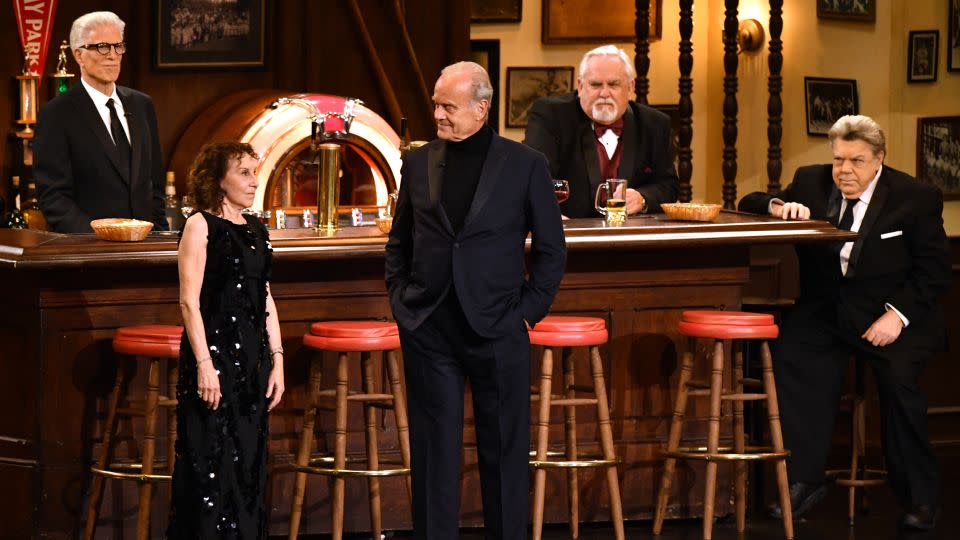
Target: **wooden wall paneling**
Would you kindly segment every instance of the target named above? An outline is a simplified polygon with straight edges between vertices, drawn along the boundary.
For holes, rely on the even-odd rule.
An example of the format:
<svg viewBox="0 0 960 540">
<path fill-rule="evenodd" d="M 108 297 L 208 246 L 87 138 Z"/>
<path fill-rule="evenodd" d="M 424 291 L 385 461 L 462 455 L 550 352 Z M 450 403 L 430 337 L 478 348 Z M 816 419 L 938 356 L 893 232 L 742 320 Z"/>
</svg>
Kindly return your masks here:
<svg viewBox="0 0 960 540">
<path fill-rule="evenodd" d="M 684 202 L 690 202 L 692 198 L 692 192 L 691 179 L 693 170 L 691 145 L 693 132 L 692 127 L 693 103 L 691 97 L 693 89 L 693 83 L 691 75 L 693 64 L 692 34 L 693 30 L 693 0 L 680 0 L 680 9 L 679 30 L 680 34 L 679 55 L 679 103 L 680 125 L 678 134 L 677 167 L 679 182 L 679 201 Z"/>
<path fill-rule="evenodd" d="M 738 8 L 739 0 L 725 0 L 725 12 L 723 38 L 724 52 L 724 81 L 723 126 L 722 130 L 724 146 L 723 151 L 722 173 L 723 177 L 722 195 L 723 205 L 725 209 L 735 209 L 736 193 L 737 155 L 736 144 L 738 131 L 737 122 L 738 106 L 736 97 L 738 84 L 737 70 L 738 64 L 738 48 L 736 39 L 738 32 Z"/>
</svg>

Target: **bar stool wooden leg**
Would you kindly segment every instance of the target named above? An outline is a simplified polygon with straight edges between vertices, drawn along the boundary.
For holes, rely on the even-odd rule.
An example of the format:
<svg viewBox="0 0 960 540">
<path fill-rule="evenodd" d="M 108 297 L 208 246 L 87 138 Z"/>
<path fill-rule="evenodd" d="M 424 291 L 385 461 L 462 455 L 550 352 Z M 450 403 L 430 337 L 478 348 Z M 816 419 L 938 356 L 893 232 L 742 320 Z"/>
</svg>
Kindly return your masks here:
<svg viewBox="0 0 960 540">
<path fill-rule="evenodd" d="M 306 406 L 304 411 L 302 431 L 296 461 L 297 466 L 303 467 L 309 465 L 310 453 L 312 448 L 322 374 L 322 367 L 319 358 L 315 357 L 311 360 L 307 387 Z M 297 471 L 295 479 L 295 485 L 289 525 L 288 540 L 295 540 L 298 535 L 302 512 L 307 473 Z"/>
<path fill-rule="evenodd" d="M 366 449 L 368 470 L 379 471 L 379 463 L 377 429 L 377 411 L 375 406 L 369 402 L 363 402 L 366 427 Z M 380 538 L 382 529 L 381 515 L 380 483 L 378 478 L 371 475 L 368 479 L 368 489 L 370 508 L 370 520 L 372 536 L 376 539 Z M 361 352 L 361 367 L 363 383 L 363 392 L 367 394 L 374 394 L 373 366 L 370 352 Z"/>
<path fill-rule="evenodd" d="M 346 460 L 347 424 L 347 411 L 349 355 L 345 353 L 340 353 L 337 369 L 335 425 L 335 444 L 334 467 L 337 471 L 345 469 Z M 345 478 L 339 475 L 335 475 L 333 482 L 332 511 L 332 535 L 334 540 L 341 540 L 343 534 L 344 516 Z"/>
<path fill-rule="evenodd" d="M 739 459 L 735 464 L 734 486 L 735 492 L 735 511 L 737 532 L 745 531 L 746 510 L 747 463 Z M 733 400 L 734 420 L 734 451 L 739 454 L 743 454 L 745 450 L 744 402 L 740 400 Z M 742 343 L 734 342 L 734 371 L 735 391 L 738 395 L 743 393 L 743 348 Z"/>
<path fill-rule="evenodd" d="M 176 450 L 175 450 L 177 434 L 177 424 L 176 407 L 167 407 L 167 450 L 166 454 L 167 466 L 167 474 L 172 477 L 175 463 Z M 171 359 L 167 359 L 167 393 L 168 399 L 174 399 L 177 395 L 176 390 L 178 382 L 178 361 Z M 172 484 L 167 491 L 167 506 L 169 509 L 172 498 Z"/>
<path fill-rule="evenodd" d="M 687 344 L 687 349 L 682 356 L 677 393 L 667 444 L 667 449 L 670 453 L 678 448 L 682 434 L 682 429 L 688 397 L 687 385 L 692 376 L 693 358 L 696 346 L 696 340 L 688 337 Z M 653 533 L 658 536 L 661 532 L 676 464 L 676 458 L 669 457 L 664 459 L 664 469 L 657 499 L 653 529 Z"/>
<path fill-rule="evenodd" d="M 97 462 L 96 469 L 104 470 L 112 457 L 117 410 L 122 390 L 125 380 L 125 366 L 118 362 L 116 371 L 115 382 L 108 405 L 106 421 L 104 425 L 101 454 Z M 104 477 L 98 474 L 92 475 L 84 535 L 84 540 L 92 540 L 95 530 L 102 498 L 104 483 Z"/>
<path fill-rule="evenodd" d="M 577 469 L 572 467 L 567 472 L 568 517 L 571 539 L 575 540 L 579 538 L 579 497 L 578 474 Z M 566 453 L 566 459 L 570 461 L 576 461 L 578 452 L 577 444 L 576 407 L 569 405 L 564 407 L 565 419 Z M 564 399 L 576 399 L 575 376 L 575 368 L 571 349 L 559 347 L 556 350 L 559 357 L 563 359 L 564 387 Z"/>
<path fill-rule="evenodd" d="M 609 407 L 605 387 L 603 367 L 598 346 L 591 346 L 590 351 L 595 393 L 597 401 L 597 408 L 598 422 L 604 459 L 612 460 L 616 459 L 609 413 Z M 607 468 L 607 480 L 610 500 L 611 516 L 616 540 L 624 540 L 624 530 L 621 499 L 616 465 L 612 465 Z"/>
<path fill-rule="evenodd" d="M 850 525 L 854 525 L 856 510 L 856 482 L 861 463 L 860 463 L 865 454 L 865 431 L 864 426 L 865 422 L 864 403 L 863 399 L 858 395 L 853 399 L 851 419 L 852 424 L 851 428 L 852 446 L 850 472 L 850 477 L 851 484 L 848 489 L 848 516 Z M 864 471 L 862 477 L 866 479 L 866 472 Z"/>
<path fill-rule="evenodd" d="M 159 359 L 151 358 L 149 364 L 144 416 L 143 448 L 141 453 L 142 461 L 142 474 L 147 475 L 153 474 L 156 439 L 155 439 L 160 380 L 159 367 Z M 150 510 L 153 486 L 153 482 L 141 482 L 139 488 L 139 497 L 136 536 L 137 540 L 148 540 L 150 536 Z"/>
<path fill-rule="evenodd" d="M 394 398 L 394 412 L 403 467 L 410 469 L 410 451 L 409 432 L 406 401 L 400 378 L 400 371 L 395 351 L 386 351 L 385 356 L 390 383 Z M 412 503 L 412 485 L 410 475 L 405 475 L 405 479 L 411 503 Z"/>
<path fill-rule="evenodd" d="M 782 452 L 784 448 L 777 395 L 774 377 L 771 353 L 768 343 L 764 341 L 761 346 L 761 351 L 764 391 L 767 395 L 767 405 L 772 447 L 776 452 Z M 780 458 L 776 463 L 776 470 L 778 489 L 786 540 L 792 540 L 794 536 L 792 516 L 792 507 L 790 501 L 786 461 Z"/>
<path fill-rule="evenodd" d="M 719 441 L 721 402 L 723 367 L 723 342 L 715 339 L 713 354 L 710 389 L 710 407 L 707 444 L 707 453 L 712 454 L 718 453 Z M 715 506 L 716 491 L 717 461 L 707 461 L 706 465 L 703 528 L 703 540 L 711 540 Z"/>
<path fill-rule="evenodd" d="M 536 461 L 545 461 L 547 457 L 550 415 L 550 408 L 552 387 L 553 353 L 551 348 L 545 346 L 541 363 L 541 371 L 539 397 L 539 410 L 537 422 L 537 438 Z M 546 472 L 544 468 L 536 468 L 534 482 L 533 535 L 533 540 L 540 540 L 542 536 Z"/>
</svg>

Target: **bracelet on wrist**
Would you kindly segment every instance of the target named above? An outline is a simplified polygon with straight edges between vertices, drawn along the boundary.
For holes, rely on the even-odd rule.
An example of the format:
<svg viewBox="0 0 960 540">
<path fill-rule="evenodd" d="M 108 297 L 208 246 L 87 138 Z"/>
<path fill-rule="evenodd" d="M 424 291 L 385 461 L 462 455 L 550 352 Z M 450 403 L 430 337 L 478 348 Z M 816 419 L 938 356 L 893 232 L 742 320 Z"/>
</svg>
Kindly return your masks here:
<svg viewBox="0 0 960 540">
<path fill-rule="evenodd" d="M 212 362 L 212 358 L 209 356 L 206 357 L 198 360 L 196 364 L 197 366 L 198 367 L 204 363 L 209 361 Z"/>
<path fill-rule="evenodd" d="M 283 354 L 284 350 L 282 346 L 271 350 L 270 353 L 270 357 L 274 356 L 278 354 Z"/>
</svg>

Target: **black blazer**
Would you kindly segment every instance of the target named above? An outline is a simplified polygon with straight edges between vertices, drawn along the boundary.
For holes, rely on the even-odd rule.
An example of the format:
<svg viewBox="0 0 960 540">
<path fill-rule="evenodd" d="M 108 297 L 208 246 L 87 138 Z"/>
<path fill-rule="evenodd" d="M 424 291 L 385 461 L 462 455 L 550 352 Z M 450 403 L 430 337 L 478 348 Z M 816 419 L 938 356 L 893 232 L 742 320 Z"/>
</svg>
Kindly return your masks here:
<svg viewBox="0 0 960 540">
<path fill-rule="evenodd" d="M 155 222 L 155 230 L 167 230 L 163 206 L 164 164 L 158 136 L 156 113 L 150 97 L 133 89 L 117 85 L 117 93 L 124 109 L 129 128 L 132 151 L 131 172 L 121 171 L 117 149 L 93 102 L 83 85 L 78 82 L 67 93 L 52 100 L 41 109 L 33 143 L 34 155 L 33 170 L 41 208 L 49 224 L 56 232 L 91 232 L 89 222 L 94 219 L 111 217 L 132 218 Z"/>
<path fill-rule="evenodd" d="M 385 274 L 393 314 L 399 325 L 408 330 L 415 330 L 433 311 L 446 294 L 450 286 L 454 286 L 466 317 L 475 332 L 486 338 L 500 337 L 521 330 L 525 319 L 532 327 L 546 315 L 557 291 L 565 269 L 566 248 L 560 213 L 545 160 L 540 154 L 518 143 L 493 135 L 472 203 L 460 233 L 454 233 L 440 200 L 446 142 L 438 139 L 406 155 L 401 172 L 402 180 L 396 212 L 386 248 Z M 529 268 L 525 268 L 525 243 L 528 233 L 532 233 Z"/>
<path fill-rule="evenodd" d="M 836 316 L 837 329 L 858 345 L 873 346 L 859 338 L 873 322 L 883 314 L 887 302 L 902 313 L 910 322 L 895 342 L 874 352 L 890 355 L 914 355 L 918 348 L 929 350 L 942 349 L 945 344 L 945 330 L 940 300 L 951 284 L 950 254 L 942 219 L 943 204 L 941 192 L 932 186 L 917 182 L 910 176 L 884 165 L 851 252 L 846 276 L 841 276 L 838 244 L 798 244 L 801 286 L 798 308 L 814 316 L 823 316 L 816 306 L 830 305 L 829 315 Z M 800 202 L 811 209 L 811 219 L 825 220 L 837 225 L 842 197 L 832 178 L 832 165 L 826 164 L 798 168 L 792 182 L 778 197 L 786 202 Z M 757 192 L 745 196 L 739 203 L 739 210 L 766 215 L 773 195 Z"/>
<path fill-rule="evenodd" d="M 549 163 L 552 178 L 569 180 L 571 191 L 569 199 L 560 205 L 563 214 L 572 218 L 593 217 L 599 215 L 594 208 L 595 193 L 602 180 L 596 139 L 591 120 L 583 111 L 576 92 L 561 96 L 540 98 L 534 103 L 528 119 L 524 143 L 544 153 Z M 622 148 L 618 176 L 629 181 L 629 186 L 642 194 L 647 204 L 647 212 L 660 212 L 660 203 L 675 202 L 678 196 L 678 179 L 673 160 L 673 148 L 669 116 L 649 107 L 630 101 L 624 115 L 624 129 L 621 139 Z"/>
</svg>

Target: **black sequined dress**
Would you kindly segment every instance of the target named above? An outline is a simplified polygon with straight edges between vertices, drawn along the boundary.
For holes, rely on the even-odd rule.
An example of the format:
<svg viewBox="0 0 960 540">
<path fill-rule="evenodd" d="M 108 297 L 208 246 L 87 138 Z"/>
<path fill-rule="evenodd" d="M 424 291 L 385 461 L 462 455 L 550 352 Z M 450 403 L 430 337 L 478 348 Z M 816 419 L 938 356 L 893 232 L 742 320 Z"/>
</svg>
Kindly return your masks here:
<svg viewBox="0 0 960 540">
<path fill-rule="evenodd" d="M 200 298 L 200 309 L 213 366 L 219 373 L 222 397 L 218 410 L 210 410 L 198 396 L 196 361 L 186 332 L 182 339 L 179 368 L 176 454 L 168 539 L 261 539 L 267 536 L 266 509 L 264 503 L 268 425 L 266 387 L 272 365 L 266 327 L 266 284 L 269 279 L 271 252 L 267 231 L 255 218 L 246 215 L 247 224 L 239 225 L 207 213 L 202 213 L 208 225 L 207 254 Z"/>
</svg>

